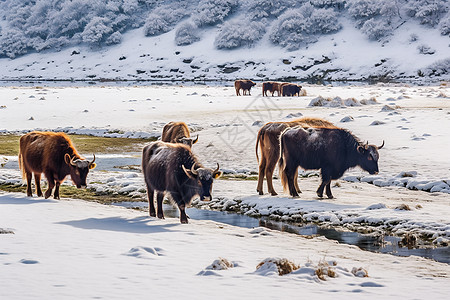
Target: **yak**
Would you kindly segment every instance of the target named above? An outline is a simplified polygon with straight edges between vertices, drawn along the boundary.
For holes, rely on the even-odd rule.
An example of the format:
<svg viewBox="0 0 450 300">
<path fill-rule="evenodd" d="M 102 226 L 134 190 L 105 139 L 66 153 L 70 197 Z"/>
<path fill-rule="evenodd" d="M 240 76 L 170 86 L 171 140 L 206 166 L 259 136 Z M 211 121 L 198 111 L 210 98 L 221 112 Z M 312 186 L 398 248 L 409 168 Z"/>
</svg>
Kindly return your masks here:
<svg viewBox="0 0 450 300">
<path fill-rule="evenodd" d="M 322 198 L 325 186 L 327 198 L 333 199 L 330 185 L 331 181 L 340 178 L 347 169 L 358 166 L 371 174 L 376 174 L 379 172 L 378 165 L 379 155 L 378 150 L 384 146 L 384 142 L 378 147 L 374 145 L 364 144 L 348 130 L 339 128 L 306 128 L 299 126 L 285 129 L 280 137 L 280 146 L 281 156 L 279 161 L 279 165 L 281 181 L 285 189 L 288 189 L 291 196 L 298 197 L 297 191 L 294 178 L 298 167 L 305 169 L 320 169 L 322 182 L 316 192 L 318 197 Z"/>
<path fill-rule="evenodd" d="M 273 187 L 272 179 L 274 170 L 280 157 L 280 144 L 279 137 L 284 130 L 288 128 L 300 125 L 306 127 L 325 127 L 336 128 L 336 126 L 330 122 L 323 119 L 310 117 L 304 117 L 288 122 L 269 122 L 262 126 L 257 135 L 257 139 L 255 151 L 259 166 L 257 192 L 261 195 L 263 195 L 263 181 L 265 176 L 267 179 L 268 191 L 274 196 L 277 194 Z M 261 149 L 261 160 L 259 160 L 258 151 L 258 145 Z M 297 179 L 294 183 L 296 186 L 298 191 L 300 191 L 297 184 Z"/>
<path fill-rule="evenodd" d="M 284 96 L 296 96 L 294 95 L 300 96 L 300 91 L 302 87 L 302 86 L 295 84 L 290 83 L 282 85 L 281 90 L 281 95 Z"/>
<path fill-rule="evenodd" d="M 240 96 L 240 92 L 241 88 L 243 91 L 243 95 L 246 95 L 247 90 L 248 91 L 248 95 L 250 95 L 250 90 L 254 85 L 255 87 L 256 83 L 250 80 L 236 80 L 234 83 L 235 88 L 237 97 L 238 96 Z"/>
<path fill-rule="evenodd" d="M 150 216 L 156 216 L 162 219 L 164 218 L 162 206 L 164 195 L 168 194 L 173 201 L 177 204 L 180 212 L 180 223 L 189 223 L 185 210 L 194 196 L 199 195 L 202 200 L 211 199 L 211 192 L 214 179 L 218 178 L 223 174 L 219 169 L 220 167 L 218 163 L 215 170 L 205 167 L 201 164 L 188 146 L 181 144 L 166 143 L 161 141 L 157 141 L 149 144 L 143 148 L 142 161 L 142 169 L 144 176 L 147 189 Z M 155 191 L 157 196 L 157 215 L 155 211 L 154 198 Z"/>
<path fill-rule="evenodd" d="M 182 122 L 168 122 L 163 128 L 162 136 L 161 137 L 161 141 L 165 142 L 176 143 L 181 143 L 186 145 L 190 147 L 198 141 L 198 134 L 195 139 L 191 138 L 189 129 L 186 123 Z"/>
<path fill-rule="evenodd" d="M 86 180 L 88 172 L 96 167 L 95 158 L 91 161 L 86 160 L 80 156 L 69 138 L 65 133 L 59 132 L 43 132 L 35 131 L 24 135 L 19 139 L 20 146 L 18 159 L 23 178 L 27 180 L 27 196 L 32 197 L 32 186 L 31 188 L 32 173 L 34 173 L 36 188 L 36 193 L 40 198 L 43 194 L 40 185 L 41 175 L 43 172 L 48 182 L 48 188 L 45 193 L 45 198 L 49 198 L 55 185 L 54 199 L 60 199 L 59 189 L 60 185 L 69 174 L 75 185 L 79 188 L 86 187 Z"/>
<path fill-rule="evenodd" d="M 269 91 L 271 92 L 271 96 L 274 96 L 274 92 L 276 91 L 279 97 L 280 95 L 281 97 L 281 86 L 283 83 L 268 81 L 270 82 L 264 82 L 262 85 L 262 94 L 263 96 L 267 96 L 267 92 Z"/>
</svg>

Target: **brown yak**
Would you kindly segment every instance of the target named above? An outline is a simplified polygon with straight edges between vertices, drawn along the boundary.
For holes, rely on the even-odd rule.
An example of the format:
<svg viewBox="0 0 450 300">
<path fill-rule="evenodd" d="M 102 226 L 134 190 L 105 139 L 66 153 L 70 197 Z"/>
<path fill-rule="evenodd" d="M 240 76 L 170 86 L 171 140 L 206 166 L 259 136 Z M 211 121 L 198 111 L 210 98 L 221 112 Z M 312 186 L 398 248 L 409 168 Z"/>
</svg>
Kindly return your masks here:
<svg viewBox="0 0 450 300">
<path fill-rule="evenodd" d="M 39 197 L 43 196 L 40 184 L 41 174 L 43 172 L 48 182 L 48 188 L 45 193 L 45 198 L 49 198 L 52 193 L 52 189 L 56 186 L 54 193 L 54 198 L 59 200 L 59 189 L 60 185 L 69 174 L 77 188 L 86 187 L 86 178 L 89 170 L 95 168 L 95 154 L 93 161 L 86 160 L 80 156 L 69 138 L 65 133 L 59 132 L 43 132 L 35 131 L 24 135 L 20 138 L 19 163 L 23 178 L 27 180 L 27 195 L 31 197 L 32 193 L 31 181 L 33 172 L 36 185 L 36 192 Z"/>
<path fill-rule="evenodd" d="M 274 96 L 274 92 L 276 91 L 279 97 L 280 95 L 281 97 L 281 87 L 283 84 L 284 83 L 270 81 L 268 82 L 264 82 L 262 86 L 262 92 L 263 96 L 267 96 L 267 92 L 269 91 L 271 92 L 271 96 Z"/>
<path fill-rule="evenodd" d="M 161 141 L 166 142 L 175 143 L 179 143 L 184 144 L 190 147 L 198 141 L 198 136 L 194 139 L 191 138 L 189 129 L 186 123 L 182 122 L 169 122 L 164 126 L 161 138 Z"/>
<path fill-rule="evenodd" d="M 263 195 L 263 181 L 265 176 L 267 180 L 268 190 L 273 196 L 277 195 L 273 187 L 272 179 L 274 170 L 280 157 L 280 145 L 279 138 L 282 132 L 287 128 L 300 125 L 306 127 L 322 127 L 337 128 L 335 125 L 328 121 L 319 118 L 307 117 L 304 117 L 288 122 L 270 122 L 265 124 L 258 132 L 256 146 L 256 154 L 259 164 L 259 169 L 257 191 L 260 195 Z M 261 149 L 261 159 L 259 162 L 258 151 L 258 144 Z M 298 188 L 297 180 L 295 180 L 295 186 Z"/>
<path fill-rule="evenodd" d="M 250 95 L 250 90 L 254 85 L 255 87 L 256 83 L 250 80 L 236 80 L 234 83 L 235 88 L 237 97 L 238 96 L 240 96 L 240 92 L 241 88 L 243 91 L 243 95 L 246 95 L 247 90 L 248 91 L 248 95 Z"/>
</svg>

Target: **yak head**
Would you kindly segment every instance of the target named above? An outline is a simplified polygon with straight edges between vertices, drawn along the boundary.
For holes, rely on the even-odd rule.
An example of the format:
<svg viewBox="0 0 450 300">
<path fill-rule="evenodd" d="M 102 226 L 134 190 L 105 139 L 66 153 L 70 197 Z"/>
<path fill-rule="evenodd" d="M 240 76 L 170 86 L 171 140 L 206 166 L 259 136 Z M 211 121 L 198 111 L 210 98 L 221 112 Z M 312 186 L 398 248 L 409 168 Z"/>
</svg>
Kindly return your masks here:
<svg viewBox="0 0 450 300">
<path fill-rule="evenodd" d="M 360 156 L 359 157 L 359 164 L 361 168 L 365 170 L 371 174 L 378 174 L 379 170 L 378 167 L 378 163 L 379 155 L 378 150 L 382 148 L 384 145 L 384 140 L 382 144 L 382 145 L 378 147 L 374 145 L 369 145 L 367 142 L 365 145 L 361 145 L 357 146 L 357 150 Z"/>
<path fill-rule="evenodd" d="M 195 144 L 198 140 L 198 134 L 197 137 L 194 139 L 193 139 L 190 137 L 183 137 L 178 139 L 177 142 L 178 143 L 180 143 L 186 145 L 190 148 L 191 148 L 193 144 Z"/>
<path fill-rule="evenodd" d="M 64 157 L 65 163 L 69 166 L 70 170 L 70 175 L 73 182 L 78 188 L 86 188 L 87 185 L 86 182 L 87 175 L 90 169 L 94 169 L 96 167 L 95 160 L 95 153 L 94 155 L 94 159 L 91 161 L 79 159 L 74 156 L 71 158 L 69 154 L 66 153 Z"/>
<path fill-rule="evenodd" d="M 211 195 L 213 180 L 218 178 L 224 173 L 219 170 L 219 165 L 217 162 L 217 167 L 215 170 L 208 168 L 203 168 L 203 167 L 195 169 L 195 162 L 190 170 L 186 169 L 183 164 L 182 166 L 183 170 L 189 178 L 196 180 L 199 188 L 199 193 L 201 200 L 209 200 L 213 197 Z"/>
</svg>

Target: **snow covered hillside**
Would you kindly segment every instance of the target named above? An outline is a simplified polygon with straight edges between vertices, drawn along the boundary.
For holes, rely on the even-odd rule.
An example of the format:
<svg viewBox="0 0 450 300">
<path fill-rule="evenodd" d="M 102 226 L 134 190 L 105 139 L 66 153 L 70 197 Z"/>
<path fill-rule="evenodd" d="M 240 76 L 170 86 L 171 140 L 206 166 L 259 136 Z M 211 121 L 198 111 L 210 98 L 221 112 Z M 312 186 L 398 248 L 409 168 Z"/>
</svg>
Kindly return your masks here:
<svg viewBox="0 0 450 300">
<path fill-rule="evenodd" d="M 278 79 L 317 82 L 332 80 L 397 80 L 426 82 L 450 79 L 450 20 L 448 0 L 395 0 L 318 0 L 308 1 L 281 0 L 277 1 L 257 0 L 202 0 L 186 1 L 172 0 L 162 1 L 140 0 L 98 1 L 77 0 L 73 1 L 19 1 L 7 0 L 0 3 L 0 80 L 30 79 L 53 80 L 232 80 L 243 77 L 257 80 Z"/>
</svg>

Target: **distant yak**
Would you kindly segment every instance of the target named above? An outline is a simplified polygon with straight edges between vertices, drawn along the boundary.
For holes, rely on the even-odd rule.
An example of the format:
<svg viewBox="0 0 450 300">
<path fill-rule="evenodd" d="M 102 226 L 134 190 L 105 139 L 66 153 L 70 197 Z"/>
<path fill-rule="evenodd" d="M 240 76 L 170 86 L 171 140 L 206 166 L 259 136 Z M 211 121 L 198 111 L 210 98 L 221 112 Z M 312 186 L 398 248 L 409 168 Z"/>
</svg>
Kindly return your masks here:
<svg viewBox="0 0 450 300">
<path fill-rule="evenodd" d="M 254 85 L 255 87 L 256 83 L 250 80 L 236 80 L 234 83 L 235 88 L 237 97 L 238 96 L 240 96 L 240 92 L 241 88 L 243 91 L 243 95 L 246 95 L 248 90 L 248 95 L 250 95 L 250 90 Z"/>
</svg>

